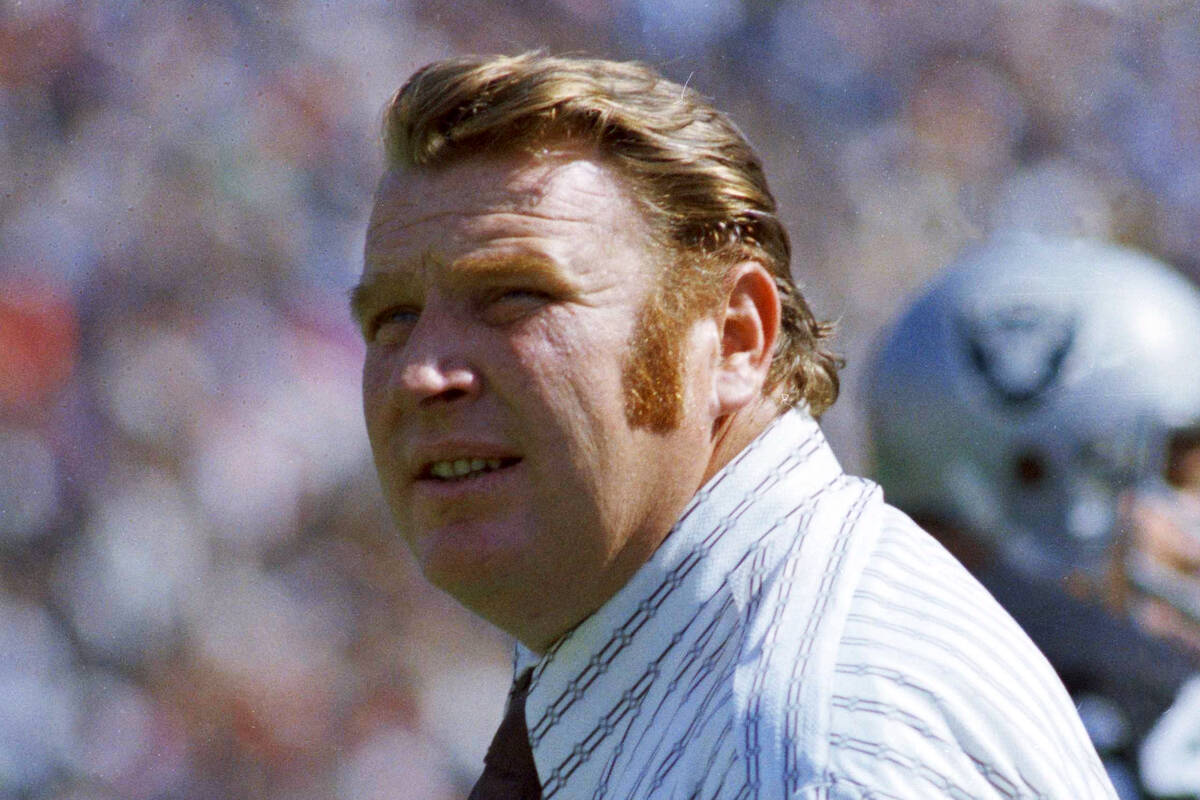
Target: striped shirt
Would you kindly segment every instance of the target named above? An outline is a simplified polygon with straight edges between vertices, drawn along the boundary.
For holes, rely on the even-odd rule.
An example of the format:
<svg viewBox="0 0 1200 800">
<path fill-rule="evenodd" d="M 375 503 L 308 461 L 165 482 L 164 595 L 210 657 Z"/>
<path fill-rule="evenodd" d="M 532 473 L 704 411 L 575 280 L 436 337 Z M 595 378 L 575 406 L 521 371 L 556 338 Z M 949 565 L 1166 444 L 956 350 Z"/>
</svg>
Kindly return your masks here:
<svg viewBox="0 0 1200 800">
<path fill-rule="evenodd" d="M 534 667 L 525 713 L 544 798 L 755 798 L 850 799 L 1008 798 L 1109 799 L 1116 797 L 1062 685 L 1042 655 L 980 585 L 929 536 L 884 502 L 876 485 L 843 473 L 813 419 L 797 410 L 783 415 L 698 492 L 658 551 L 609 602 L 540 657 L 518 645 L 516 672 Z"/>
</svg>

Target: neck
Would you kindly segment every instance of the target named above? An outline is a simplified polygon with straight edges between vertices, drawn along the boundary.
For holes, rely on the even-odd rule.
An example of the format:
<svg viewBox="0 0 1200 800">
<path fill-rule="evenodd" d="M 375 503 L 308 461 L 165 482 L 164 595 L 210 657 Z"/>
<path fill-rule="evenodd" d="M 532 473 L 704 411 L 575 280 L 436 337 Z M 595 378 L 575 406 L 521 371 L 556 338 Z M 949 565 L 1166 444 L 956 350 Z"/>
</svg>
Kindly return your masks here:
<svg viewBox="0 0 1200 800">
<path fill-rule="evenodd" d="M 787 410 L 781 408 L 773 398 L 768 396 L 758 398 L 752 403 L 734 413 L 718 419 L 714 424 L 713 430 L 714 450 L 703 480 L 704 484 L 748 445 L 776 418 Z"/>
</svg>

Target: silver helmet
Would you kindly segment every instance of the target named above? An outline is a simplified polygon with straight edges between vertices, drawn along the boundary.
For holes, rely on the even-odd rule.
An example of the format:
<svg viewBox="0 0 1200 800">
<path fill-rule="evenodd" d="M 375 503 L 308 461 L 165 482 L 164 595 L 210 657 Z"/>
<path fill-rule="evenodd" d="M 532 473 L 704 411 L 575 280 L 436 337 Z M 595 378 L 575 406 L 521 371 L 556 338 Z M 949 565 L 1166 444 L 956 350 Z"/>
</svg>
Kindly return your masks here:
<svg viewBox="0 0 1200 800">
<path fill-rule="evenodd" d="M 871 362 L 867 398 L 877 477 L 890 502 L 915 515 L 970 532 L 1025 572 L 1053 579 L 1081 570 L 1096 575 L 1103 569 L 1118 520 L 1118 499 L 1124 490 L 1159 473 L 1164 443 L 1172 430 L 1200 422 L 1200 290 L 1163 263 L 1132 250 L 1094 241 L 1010 234 L 969 249 L 933 282 L 886 333 Z"/>
</svg>

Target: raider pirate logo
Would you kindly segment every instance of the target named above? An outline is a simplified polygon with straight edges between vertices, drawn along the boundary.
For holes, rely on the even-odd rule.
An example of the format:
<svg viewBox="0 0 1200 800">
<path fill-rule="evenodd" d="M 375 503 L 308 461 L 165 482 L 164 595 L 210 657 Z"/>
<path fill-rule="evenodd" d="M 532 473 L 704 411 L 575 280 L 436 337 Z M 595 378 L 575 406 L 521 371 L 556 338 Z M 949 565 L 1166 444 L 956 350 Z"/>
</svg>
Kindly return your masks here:
<svg viewBox="0 0 1200 800">
<path fill-rule="evenodd" d="M 1075 335 L 1075 320 L 1065 313 L 1025 302 L 1015 302 L 958 317 L 958 329 L 963 338 L 969 360 L 995 394 L 1007 405 L 1026 405 L 1038 399 L 1056 382 Z"/>
</svg>

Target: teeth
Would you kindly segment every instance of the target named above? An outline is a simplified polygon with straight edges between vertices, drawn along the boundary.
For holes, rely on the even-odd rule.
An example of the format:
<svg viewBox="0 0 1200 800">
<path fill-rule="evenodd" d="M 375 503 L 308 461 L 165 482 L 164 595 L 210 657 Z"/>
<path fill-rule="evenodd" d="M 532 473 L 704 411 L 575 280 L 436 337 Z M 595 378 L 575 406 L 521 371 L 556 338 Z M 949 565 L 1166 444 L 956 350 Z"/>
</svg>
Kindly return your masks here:
<svg viewBox="0 0 1200 800">
<path fill-rule="evenodd" d="M 467 458 L 439 461 L 433 463 L 429 470 L 430 474 L 437 479 L 446 480 L 461 478 L 477 473 L 492 471 L 500 468 L 502 464 L 500 459 Z"/>
</svg>

